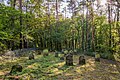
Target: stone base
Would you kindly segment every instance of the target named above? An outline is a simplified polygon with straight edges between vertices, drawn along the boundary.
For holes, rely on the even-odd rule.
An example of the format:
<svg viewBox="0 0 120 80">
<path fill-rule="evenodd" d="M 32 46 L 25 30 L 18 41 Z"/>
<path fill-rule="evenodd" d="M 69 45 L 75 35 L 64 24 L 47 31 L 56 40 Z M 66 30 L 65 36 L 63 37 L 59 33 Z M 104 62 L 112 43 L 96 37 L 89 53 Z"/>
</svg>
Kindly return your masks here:
<svg viewBox="0 0 120 80">
<path fill-rule="evenodd" d="M 66 65 L 69 66 L 73 66 L 73 61 L 66 61 Z"/>
</svg>

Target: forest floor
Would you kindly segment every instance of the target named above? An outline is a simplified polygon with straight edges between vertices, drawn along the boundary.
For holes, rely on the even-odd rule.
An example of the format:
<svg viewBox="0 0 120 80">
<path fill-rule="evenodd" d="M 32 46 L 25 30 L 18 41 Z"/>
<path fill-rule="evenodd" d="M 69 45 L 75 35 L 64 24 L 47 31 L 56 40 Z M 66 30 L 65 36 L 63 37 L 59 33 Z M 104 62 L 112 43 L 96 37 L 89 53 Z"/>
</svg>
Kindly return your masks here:
<svg viewBox="0 0 120 80">
<path fill-rule="evenodd" d="M 58 58 L 54 57 L 54 53 L 53 55 L 52 53 L 48 55 L 50 56 L 43 57 L 42 55 L 36 55 L 34 60 L 28 60 L 28 58 L 26 57 L 16 58 L 13 60 L 7 60 L 0 58 L 0 80 L 3 80 L 5 74 L 9 73 L 9 72 L 11 69 L 12 65 L 17 64 L 19 63 L 23 68 L 22 72 L 13 73 L 12 75 L 8 76 L 5 77 L 5 80 L 10 80 L 10 77 L 19 77 L 20 80 L 120 80 L 120 73 L 117 66 L 116 67 L 116 62 L 111 60 L 101 59 L 101 62 L 96 62 L 94 61 L 94 57 L 86 56 L 85 55 L 86 60 L 87 60 L 85 65 L 78 65 L 78 61 L 79 55 L 74 55 L 74 65 L 72 66 L 67 66 L 65 65 L 65 61 L 60 61 L 60 60 L 59 56 Z M 59 55 L 62 56 L 64 55 Z"/>
</svg>

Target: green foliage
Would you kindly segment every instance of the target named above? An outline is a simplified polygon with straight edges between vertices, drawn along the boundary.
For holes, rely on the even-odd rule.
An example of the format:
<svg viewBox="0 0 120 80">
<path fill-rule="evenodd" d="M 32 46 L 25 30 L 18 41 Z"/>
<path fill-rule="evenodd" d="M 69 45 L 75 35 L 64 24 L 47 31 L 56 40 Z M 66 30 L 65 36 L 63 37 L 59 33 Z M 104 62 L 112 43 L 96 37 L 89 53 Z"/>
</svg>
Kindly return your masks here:
<svg viewBox="0 0 120 80">
<path fill-rule="evenodd" d="M 72 74 L 72 78 L 80 77 L 79 80 L 82 76 L 83 77 L 87 79 L 88 79 L 88 77 L 86 77 L 88 74 L 90 79 L 90 76 L 92 77 L 96 75 L 96 74 L 100 76 L 99 80 L 100 78 L 101 80 L 101 71 L 102 69 L 102 73 L 106 74 L 106 73 L 110 75 L 106 75 L 102 78 L 106 77 L 105 79 L 109 77 L 107 76 L 114 76 L 114 79 L 119 79 L 119 73 L 116 67 L 112 66 L 111 68 L 111 64 L 112 64 L 116 65 L 113 63 L 109 63 L 111 60 L 110 61 L 106 60 L 101 60 L 105 62 L 103 62 L 99 64 L 98 63 L 94 63 L 94 58 L 86 56 L 85 56 L 87 61 L 86 65 L 78 65 L 77 66 L 79 57 L 80 56 L 76 55 L 74 57 L 74 63 L 77 64 L 73 66 L 69 66 L 71 67 L 65 65 L 65 62 L 61 62 L 59 59 L 59 58 L 54 57 L 54 54 L 50 54 L 50 55 L 46 57 L 40 56 L 42 55 L 37 55 L 35 59 L 33 60 L 29 60 L 25 57 L 18 58 L 14 60 L 10 61 L 8 60 L 5 62 L 1 62 L 0 65 L 1 66 L 0 69 L 0 74 L 1 72 L 0 78 L 1 80 L 4 76 L 5 75 L 1 73 L 4 72 L 9 72 L 13 64 L 14 65 L 18 63 L 21 65 L 22 65 L 23 69 L 22 72 L 17 72 L 12 74 L 11 76 L 19 76 L 21 80 L 25 80 L 29 79 L 36 80 L 34 79 L 39 80 L 55 80 L 60 79 L 61 76 L 61 79 L 66 79 L 66 76 L 68 80 Z M 7 80 L 9 77 L 10 76 L 6 76 L 5 80 Z M 63 75 L 63 73 L 67 75 L 70 74 L 70 76 L 67 76 Z M 108 72 L 104 71 L 107 70 L 106 69 L 110 71 Z M 97 71 L 93 71 L 94 68 Z M 98 76 L 97 78 L 95 77 L 94 79 L 98 79 Z M 85 74 L 85 73 L 87 74 L 85 75 L 84 74 L 83 76 L 83 72 Z M 91 73 L 92 70 L 92 75 Z M 115 72 L 117 73 L 112 73 Z M 87 64 L 87 68 L 86 66 Z M 116 68 L 116 72 L 115 70 Z"/>
<path fill-rule="evenodd" d="M 76 48 L 74 51 L 75 52 L 77 52 Z"/>
<path fill-rule="evenodd" d="M 89 56 L 95 57 L 95 52 L 86 52 L 85 54 Z M 82 54 L 83 54 L 83 53 L 82 52 Z"/>
<path fill-rule="evenodd" d="M 106 53 L 108 52 L 104 53 L 100 53 L 101 57 L 101 58 L 114 60 L 114 55 L 111 53 Z"/>
<path fill-rule="evenodd" d="M 0 42 L 0 51 L 2 51 L 6 49 L 6 45 L 4 45 L 4 44 Z"/>
<path fill-rule="evenodd" d="M 68 54 L 68 50 L 64 50 L 64 54 Z"/>
<path fill-rule="evenodd" d="M 44 49 L 43 52 L 44 53 L 48 53 L 49 52 L 48 49 Z"/>
<path fill-rule="evenodd" d="M 73 50 L 70 50 L 69 53 L 73 53 Z"/>
<path fill-rule="evenodd" d="M 113 55 L 115 60 L 120 62 L 120 53 L 118 53 L 120 52 L 116 53 Z"/>
<path fill-rule="evenodd" d="M 70 19 L 70 18 L 63 19 L 63 17 L 58 15 L 59 19 L 57 22 L 54 14 L 55 6 L 53 5 L 48 9 L 47 5 L 45 5 L 43 1 L 39 1 L 37 2 L 33 0 L 31 2 L 31 0 L 27 2 L 24 2 L 23 0 L 22 4 L 27 7 L 27 11 L 22 11 L 22 12 L 17 9 L 14 9 L 13 6 L 5 6 L 4 4 L 0 4 L 0 46 L 2 47 L 1 49 L 9 49 L 14 47 L 17 50 L 20 43 L 20 39 L 21 40 L 24 42 L 22 43 L 23 45 L 25 40 L 26 41 L 29 43 L 28 47 L 33 47 L 40 48 L 41 50 L 46 48 L 46 47 L 50 50 L 56 50 L 64 48 L 69 49 L 67 48 L 72 48 L 74 43 L 74 48 L 80 52 L 83 52 L 83 47 L 84 49 L 84 50 L 91 53 L 87 53 L 92 56 L 95 55 L 91 52 L 95 52 L 93 51 L 97 50 L 102 53 L 105 55 L 111 55 L 111 53 L 110 51 L 115 50 L 117 53 L 119 49 L 118 47 L 119 37 L 119 33 L 118 29 L 120 28 L 120 22 L 118 21 L 114 21 L 110 23 L 108 23 L 107 16 L 103 15 L 99 16 L 99 15 L 93 12 L 92 11 L 93 17 L 94 18 L 91 18 L 87 17 L 92 15 L 90 13 L 91 9 L 89 6 L 88 10 L 88 14 L 87 12 L 86 17 L 82 17 L 86 14 L 78 14 L 71 16 L 74 18 Z M 109 42 L 110 40 L 112 41 L 112 45 L 110 47 Z M 20 16 L 22 19 L 22 26 L 20 23 Z M 36 5 L 33 7 L 28 7 L 28 5 Z M 46 14 L 50 9 L 50 15 Z M 112 38 L 110 39 L 110 28 L 111 30 L 111 34 Z M 20 33 L 22 34 L 23 38 L 21 39 L 20 37 Z M 80 6 L 76 8 L 80 10 Z M 105 54 L 103 53 L 108 53 L 110 52 L 110 54 Z M 16 5 L 18 7 L 19 7 L 17 3 Z M 94 42 L 94 46 L 93 47 L 93 42 Z M 92 49 L 95 47 L 95 50 Z M 45 6 L 42 5 L 44 4 Z"/>
<path fill-rule="evenodd" d="M 98 53 L 96 53 L 95 56 L 95 58 L 100 58 L 100 54 Z"/>
</svg>

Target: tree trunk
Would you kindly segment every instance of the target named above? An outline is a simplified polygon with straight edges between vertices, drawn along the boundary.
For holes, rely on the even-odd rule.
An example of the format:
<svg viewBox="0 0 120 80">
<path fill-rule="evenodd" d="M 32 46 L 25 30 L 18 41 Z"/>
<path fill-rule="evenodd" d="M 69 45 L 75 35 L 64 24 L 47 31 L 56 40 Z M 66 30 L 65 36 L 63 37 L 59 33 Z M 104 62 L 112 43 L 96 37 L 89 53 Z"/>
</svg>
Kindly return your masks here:
<svg viewBox="0 0 120 80">
<path fill-rule="evenodd" d="M 23 36 L 24 48 L 28 48 L 28 40 L 24 37 L 26 36 Z M 27 0 L 26 9 L 26 13 L 28 12 L 27 10 L 28 6 L 27 8 L 28 1 L 29 0 Z M 28 19 L 26 22 L 26 27 L 28 27 L 28 23 L 27 25 Z M 28 18 L 26 14 L 26 19 Z"/>
<path fill-rule="evenodd" d="M 65 47 L 67 50 L 68 47 L 67 42 L 66 38 L 64 44 L 65 42 Z"/>
<path fill-rule="evenodd" d="M 95 51 L 95 27 L 93 23 L 93 17 L 94 19 L 93 12 L 93 3 L 91 3 L 91 15 L 90 13 L 91 17 L 91 21 L 92 25 L 91 23 L 92 29 L 92 49 L 94 53 Z"/>
<path fill-rule="evenodd" d="M 84 53 L 84 26 L 83 24 L 82 26 L 82 44 L 81 42 L 82 46 L 82 50 Z M 83 19 L 83 23 L 84 25 L 84 20 Z"/>
<path fill-rule="evenodd" d="M 88 26 L 89 28 L 88 23 L 88 8 L 87 6 L 86 18 L 86 40 L 85 44 L 86 46 L 85 50 L 88 51 L 88 33 L 89 35 L 88 31 L 89 32 L 88 28 L 89 30 Z"/>
<path fill-rule="evenodd" d="M 79 46 L 78 47 L 80 51 L 80 31 L 78 29 L 78 44 Z"/>
<path fill-rule="evenodd" d="M 21 26 L 20 35 L 20 49 L 24 48 L 23 47 L 22 43 L 23 41 L 23 37 L 21 32 L 22 30 L 22 16 L 20 14 L 20 28 Z M 22 14 L 22 0 L 19 0 L 19 3 L 20 7 L 19 8 Z"/>
<path fill-rule="evenodd" d="M 41 44 L 40 48 L 43 49 L 43 40 L 44 39 L 40 38 L 40 46 Z"/>
<path fill-rule="evenodd" d="M 119 11 L 119 7 L 117 7 L 117 21 L 118 23 L 119 21 L 120 16 Z M 120 43 L 120 29 L 118 29 L 118 30 L 119 42 L 117 43 Z M 120 5 L 118 2 L 118 0 L 117 0 L 117 4 Z M 117 26 L 118 26 L 118 24 L 117 22 Z"/>
<path fill-rule="evenodd" d="M 24 48 L 27 48 L 27 39 L 26 41 L 25 36 L 23 36 Z"/>
<path fill-rule="evenodd" d="M 22 33 L 20 31 L 20 49 L 24 48 L 22 46 Z"/>
<path fill-rule="evenodd" d="M 75 49 L 77 49 L 77 39 L 75 39 Z"/>
<path fill-rule="evenodd" d="M 11 22 L 12 20 L 11 25 L 14 29 L 15 25 L 14 20 L 14 16 L 11 16 Z M 14 1 L 11 1 L 11 6 L 14 10 L 15 8 L 16 0 L 12 0 Z M 14 40 L 12 40 L 11 42 L 10 40 L 11 48 L 13 51 L 14 49 Z"/>
<path fill-rule="evenodd" d="M 111 28 L 111 7 L 109 3 L 108 5 L 108 20 L 110 28 L 109 31 L 109 47 L 111 48 L 112 41 L 111 37 L 112 39 Z"/>
</svg>

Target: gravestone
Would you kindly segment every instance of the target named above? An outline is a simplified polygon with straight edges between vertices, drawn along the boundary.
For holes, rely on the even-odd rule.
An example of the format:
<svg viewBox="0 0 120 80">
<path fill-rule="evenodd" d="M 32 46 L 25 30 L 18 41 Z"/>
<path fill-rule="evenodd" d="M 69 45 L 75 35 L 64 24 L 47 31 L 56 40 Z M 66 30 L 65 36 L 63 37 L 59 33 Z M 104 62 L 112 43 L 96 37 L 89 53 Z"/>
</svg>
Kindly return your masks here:
<svg viewBox="0 0 120 80">
<path fill-rule="evenodd" d="M 22 68 L 23 69 L 21 65 L 17 64 L 15 65 L 13 65 L 11 69 L 10 74 L 12 74 L 14 72 L 22 72 Z"/>
<path fill-rule="evenodd" d="M 95 60 L 96 62 L 100 62 L 100 54 L 96 53 L 95 56 Z"/>
<path fill-rule="evenodd" d="M 43 52 L 43 56 L 48 56 L 48 51 L 49 53 L 48 49 L 44 49 Z"/>
<path fill-rule="evenodd" d="M 37 50 L 37 54 L 40 55 L 41 55 L 41 51 L 39 50 Z"/>
<path fill-rule="evenodd" d="M 34 59 L 34 55 L 35 54 L 31 53 L 29 55 L 29 60 L 30 60 Z"/>
<path fill-rule="evenodd" d="M 86 64 L 85 57 L 84 56 L 80 56 L 79 59 L 79 64 L 81 65 Z"/>
<path fill-rule="evenodd" d="M 72 66 L 73 64 L 73 55 L 71 54 L 67 54 L 66 57 L 66 65 L 68 66 Z"/>
</svg>

